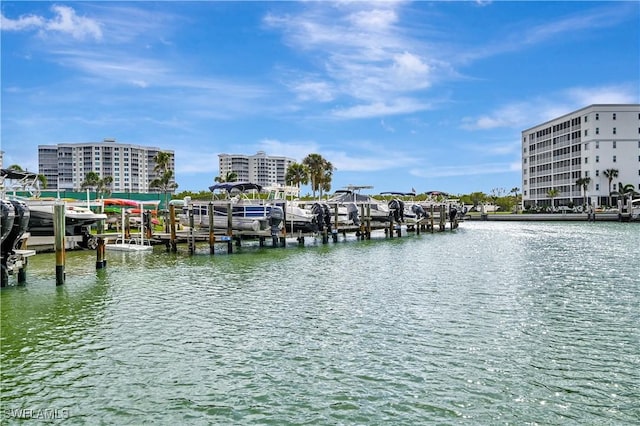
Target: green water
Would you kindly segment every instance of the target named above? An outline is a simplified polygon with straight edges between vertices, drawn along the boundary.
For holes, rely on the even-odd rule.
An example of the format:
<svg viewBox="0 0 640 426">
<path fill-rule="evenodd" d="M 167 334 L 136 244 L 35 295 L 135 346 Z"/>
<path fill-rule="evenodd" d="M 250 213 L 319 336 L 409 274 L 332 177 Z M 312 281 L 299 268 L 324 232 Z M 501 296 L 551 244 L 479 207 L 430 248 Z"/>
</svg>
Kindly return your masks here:
<svg viewBox="0 0 640 426">
<path fill-rule="evenodd" d="M 65 286 L 55 287 L 55 256 L 38 254 L 29 264 L 26 285 L 1 290 L 1 382 L 2 424 L 18 424 L 21 417 L 48 418 L 67 424 L 315 424 L 520 424 L 640 424 L 640 227 L 631 223 L 518 223 L 466 222 L 455 232 L 366 241 L 350 240 L 325 245 L 307 240 L 306 247 L 269 248 L 243 247 L 232 254 L 208 255 L 204 245 L 194 257 L 186 253 L 168 254 L 158 246 L 153 254 L 107 253 L 108 269 L 96 272 L 93 252 L 68 252 Z"/>
</svg>

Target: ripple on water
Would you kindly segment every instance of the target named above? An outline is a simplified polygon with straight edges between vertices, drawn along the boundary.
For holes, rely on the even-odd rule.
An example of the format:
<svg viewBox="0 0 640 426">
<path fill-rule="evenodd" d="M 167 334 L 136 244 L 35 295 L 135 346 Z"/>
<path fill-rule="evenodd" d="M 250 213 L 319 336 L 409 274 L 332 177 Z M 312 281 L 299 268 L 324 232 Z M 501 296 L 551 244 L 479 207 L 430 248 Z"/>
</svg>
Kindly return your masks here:
<svg viewBox="0 0 640 426">
<path fill-rule="evenodd" d="M 634 423 L 638 418 L 640 355 L 640 288 L 636 269 L 628 256 L 640 246 L 640 233 L 630 233 L 627 224 L 511 224 L 467 222 L 456 232 L 387 240 L 319 244 L 283 249 L 242 247 L 233 255 L 155 253 L 149 257 L 109 253 L 107 271 L 94 272 L 91 253 L 70 253 L 65 286 L 56 289 L 51 282 L 51 257 L 37 257 L 30 264 L 28 286 L 2 290 L 2 406 L 31 408 L 68 407 L 77 423 L 190 423 L 338 424 L 501 423 Z"/>
</svg>

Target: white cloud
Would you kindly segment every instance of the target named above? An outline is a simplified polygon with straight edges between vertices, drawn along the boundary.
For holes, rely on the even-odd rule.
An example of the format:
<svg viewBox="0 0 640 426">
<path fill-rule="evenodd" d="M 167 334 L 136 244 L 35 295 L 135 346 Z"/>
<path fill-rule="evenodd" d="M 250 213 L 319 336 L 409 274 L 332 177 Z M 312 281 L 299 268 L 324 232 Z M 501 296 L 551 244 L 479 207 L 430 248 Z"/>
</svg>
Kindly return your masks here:
<svg viewBox="0 0 640 426">
<path fill-rule="evenodd" d="M 312 65 L 316 67 L 313 77 L 304 78 L 291 88 L 298 94 L 298 99 L 308 101 L 349 100 L 357 106 L 333 108 L 332 116 L 355 118 L 420 111 L 428 106 L 411 98 L 411 93 L 429 88 L 438 74 L 435 70 L 440 68 L 447 69 L 446 63 L 425 56 L 422 42 L 407 36 L 400 22 L 399 8 L 402 3 L 394 2 L 348 2 L 335 4 L 332 8 L 310 4 L 306 11 L 297 15 L 269 15 L 264 18 L 265 24 L 281 31 L 289 45 L 308 55 Z M 298 72 L 304 74 L 310 71 Z"/>
<path fill-rule="evenodd" d="M 588 87 L 576 87 L 558 91 L 547 95 L 531 99 L 526 102 L 517 102 L 499 107 L 496 111 L 477 117 L 464 117 L 461 127 L 467 130 L 486 130 L 498 128 L 512 128 L 520 130 L 585 107 L 592 104 L 623 104 L 640 102 L 637 86 L 633 83 L 629 84 Z"/>
<path fill-rule="evenodd" d="M 7 31 L 19 31 L 31 28 L 40 28 L 44 26 L 45 21 L 42 17 L 31 15 L 22 16 L 15 20 L 5 17 L 3 13 L 0 16 L 0 21 L 2 30 Z"/>
<path fill-rule="evenodd" d="M 47 21 L 44 27 L 47 30 L 70 34 L 75 38 L 80 40 L 89 37 L 98 40 L 102 38 L 102 31 L 99 23 L 92 19 L 77 15 L 72 7 L 53 5 L 52 9 L 56 15 L 53 19 Z"/>
<path fill-rule="evenodd" d="M 363 104 L 345 108 L 337 108 L 332 111 L 332 116 L 339 118 L 361 118 L 378 117 L 391 115 L 406 114 L 429 109 L 430 105 L 408 98 L 397 98 L 390 103 L 384 102 L 377 102 L 369 104 Z"/>
<path fill-rule="evenodd" d="M 292 90 L 296 93 L 299 100 L 306 101 L 328 102 L 334 99 L 332 86 L 328 82 L 322 81 L 300 81 L 291 85 Z"/>
<path fill-rule="evenodd" d="M 10 19 L 2 15 L 1 19 L 2 25 L 2 30 L 13 31 L 20 31 L 32 29 L 37 29 L 43 35 L 50 33 L 56 33 L 69 34 L 74 38 L 80 40 L 87 38 L 98 40 L 102 39 L 102 29 L 100 23 L 93 19 L 77 15 L 74 9 L 68 6 L 55 5 L 51 7 L 54 17 L 49 19 L 41 16 L 32 15 L 22 16 L 15 20 Z"/>
</svg>

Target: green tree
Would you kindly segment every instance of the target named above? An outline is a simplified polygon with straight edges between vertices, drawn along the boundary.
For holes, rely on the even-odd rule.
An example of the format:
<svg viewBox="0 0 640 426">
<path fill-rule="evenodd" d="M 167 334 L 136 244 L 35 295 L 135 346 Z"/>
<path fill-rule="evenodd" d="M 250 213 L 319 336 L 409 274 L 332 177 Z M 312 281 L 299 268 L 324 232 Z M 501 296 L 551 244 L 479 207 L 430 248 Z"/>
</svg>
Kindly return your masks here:
<svg viewBox="0 0 640 426">
<path fill-rule="evenodd" d="M 584 177 L 576 180 L 575 185 L 581 188 L 583 196 L 583 206 L 587 207 L 587 197 L 586 192 L 591 181 L 591 177 Z"/>
<path fill-rule="evenodd" d="M 516 206 L 516 213 L 518 212 L 518 208 L 520 204 L 519 195 L 520 188 L 518 187 L 513 187 L 510 191 L 509 193 L 514 195 L 515 200 L 514 201 L 514 202 Z"/>
<path fill-rule="evenodd" d="M 492 203 L 497 206 L 497 200 L 504 195 L 505 191 L 506 192 L 504 188 L 493 188 L 491 191 L 491 195 Z M 497 213 L 497 209 L 494 209 L 494 213 Z"/>
<path fill-rule="evenodd" d="M 623 206 L 625 204 L 628 197 L 630 198 L 637 194 L 635 190 L 635 186 L 632 184 L 627 184 L 623 185 L 620 181 L 619 186 L 619 188 L 621 188 L 619 191 L 622 197 Z"/>
<path fill-rule="evenodd" d="M 108 196 L 111 192 L 111 185 L 113 181 L 113 176 L 108 176 L 104 178 L 100 178 L 99 174 L 93 171 L 89 171 L 85 176 L 85 180 L 81 185 L 81 189 L 93 188 L 96 193 L 96 198 L 100 198 L 103 194 Z"/>
<path fill-rule="evenodd" d="M 225 176 L 219 176 L 215 177 L 214 181 L 220 183 L 230 182 L 234 182 L 237 181 L 238 176 L 236 172 L 230 171 L 231 172 L 227 172 Z"/>
<path fill-rule="evenodd" d="M 477 211 L 477 207 L 485 202 L 487 198 L 486 194 L 482 192 L 474 192 L 470 194 L 470 198 L 474 207 Z"/>
<path fill-rule="evenodd" d="M 321 195 L 323 189 L 330 188 L 332 176 L 332 173 L 334 169 L 332 164 L 326 160 L 319 154 L 313 153 L 304 158 L 302 164 L 306 166 L 308 171 L 314 199 L 316 195 L 316 191 L 320 191 Z"/>
<path fill-rule="evenodd" d="M 547 190 L 547 196 L 550 198 L 551 202 L 551 207 L 554 208 L 555 208 L 554 198 L 558 196 L 559 192 L 558 189 L 554 188 Z"/>
<path fill-rule="evenodd" d="M 164 205 L 165 209 L 168 209 L 169 201 L 169 194 L 174 192 L 177 189 L 178 185 L 174 180 L 174 173 L 171 167 L 171 154 L 167 152 L 159 151 L 153 159 L 155 163 L 154 170 L 158 175 L 158 176 L 150 182 L 149 187 L 155 189 L 156 189 L 164 194 Z"/>
<path fill-rule="evenodd" d="M 320 196 L 321 198 L 324 191 L 328 193 L 331 189 L 331 185 L 332 181 L 333 171 L 336 170 L 332 163 L 326 160 L 324 167 L 325 167 L 320 187 Z"/>
<path fill-rule="evenodd" d="M 609 199 L 609 206 L 611 206 L 611 191 L 612 193 L 611 186 L 612 180 L 618 177 L 619 171 L 616 169 L 607 169 L 603 171 L 603 175 L 608 179 Z"/>
<path fill-rule="evenodd" d="M 293 162 L 287 169 L 285 180 L 289 185 L 295 185 L 299 190 L 301 184 L 309 184 L 309 175 L 307 167 L 303 164 Z"/>
</svg>

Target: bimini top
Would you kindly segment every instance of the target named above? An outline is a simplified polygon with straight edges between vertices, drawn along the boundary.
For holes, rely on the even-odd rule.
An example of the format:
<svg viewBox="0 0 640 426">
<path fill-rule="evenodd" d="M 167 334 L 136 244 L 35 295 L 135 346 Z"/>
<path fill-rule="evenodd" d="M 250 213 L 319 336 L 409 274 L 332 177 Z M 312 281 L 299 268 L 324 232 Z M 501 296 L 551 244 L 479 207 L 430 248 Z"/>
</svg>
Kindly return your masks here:
<svg viewBox="0 0 640 426">
<path fill-rule="evenodd" d="M 406 196 L 415 197 L 417 193 L 413 192 L 398 192 L 390 191 L 388 192 L 381 192 L 380 195 L 384 195 L 401 196 Z"/>
<path fill-rule="evenodd" d="M 220 190 L 225 191 L 229 193 L 233 190 L 244 192 L 254 190 L 261 192 L 262 190 L 262 186 L 258 184 L 247 182 L 224 182 L 209 187 L 210 191 L 215 192 L 213 191 Z"/>
</svg>

